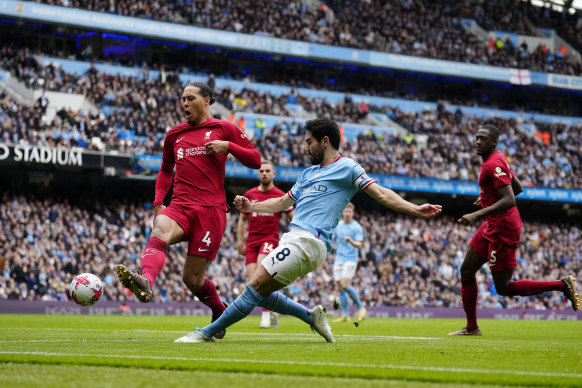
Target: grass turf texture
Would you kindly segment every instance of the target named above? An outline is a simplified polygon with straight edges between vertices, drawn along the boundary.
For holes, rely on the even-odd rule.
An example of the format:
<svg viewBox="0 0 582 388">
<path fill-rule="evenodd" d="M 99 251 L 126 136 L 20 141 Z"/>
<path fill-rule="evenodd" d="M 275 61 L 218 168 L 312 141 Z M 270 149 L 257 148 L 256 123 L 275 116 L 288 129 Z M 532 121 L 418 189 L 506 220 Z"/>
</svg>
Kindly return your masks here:
<svg viewBox="0 0 582 388">
<path fill-rule="evenodd" d="M 172 342 L 195 326 L 205 326 L 210 317 L 0 315 L 0 387 L 48 387 L 79 386 L 80 380 L 95 386 L 149 386 L 246 387 L 269 386 L 375 387 L 386 386 L 416 387 L 464 385 L 559 386 L 582 386 L 582 332 L 577 321 L 522 321 L 480 320 L 483 337 L 448 337 L 447 333 L 461 328 L 465 321 L 446 319 L 367 319 L 359 327 L 346 323 L 331 323 L 337 343 L 328 344 L 319 335 L 311 333 L 306 325 L 294 318 L 282 317 L 280 329 L 258 329 L 260 317 L 249 317 L 230 328 L 225 339 L 213 344 L 176 344 Z"/>
</svg>

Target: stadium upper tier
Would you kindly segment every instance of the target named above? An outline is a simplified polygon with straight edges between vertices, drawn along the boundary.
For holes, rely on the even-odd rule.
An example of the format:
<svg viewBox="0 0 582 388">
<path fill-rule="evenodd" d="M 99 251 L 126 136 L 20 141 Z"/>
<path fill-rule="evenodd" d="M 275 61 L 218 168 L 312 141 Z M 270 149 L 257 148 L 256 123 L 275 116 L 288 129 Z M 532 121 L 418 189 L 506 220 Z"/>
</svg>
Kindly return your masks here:
<svg viewBox="0 0 582 388">
<path fill-rule="evenodd" d="M 536 26 L 531 22 L 549 24 L 578 46 L 580 41 L 580 27 L 575 16 L 566 15 L 560 18 L 553 12 L 544 12 L 529 4 L 522 4 L 514 9 L 514 3 L 495 1 L 493 5 L 472 6 L 463 2 L 452 1 L 438 2 L 425 0 L 409 1 L 353 1 L 331 0 L 324 3 L 312 2 L 311 8 L 299 1 L 230 1 L 224 0 L 180 2 L 166 0 L 160 1 L 141 1 L 135 2 L 124 0 L 113 3 L 103 0 L 56 1 L 42 0 L 43 3 L 172 23 L 179 23 L 224 31 L 228 31 L 336 46 L 453 61 L 530 70 L 551 73 L 578 75 L 582 73 L 581 63 L 557 48 L 553 51 L 544 46 L 529 47 L 504 38 L 490 40 L 486 37 L 474 35 L 463 27 L 462 18 L 477 19 L 485 29 L 502 26 L 508 32 L 525 32 L 523 26 L 527 23 L 529 34 Z M 521 17 L 508 18 L 512 13 Z M 499 22 L 491 23 L 494 16 Z"/>
<path fill-rule="evenodd" d="M 485 30 L 493 30 L 508 31 L 522 35 L 537 35 L 540 29 L 553 29 L 580 52 L 582 52 L 582 25 L 580 21 L 580 9 L 571 14 L 568 9 L 556 10 L 546 4 L 542 7 L 532 5 L 530 1 L 518 1 L 490 0 L 477 3 L 466 12 L 467 16 L 474 18 Z"/>
<path fill-rule="evenodd" d="M 305 89 L 294 89 L 262 84 L 217 80 L 225 86 L 216 89 L 217 101 L 234 113 L 229 118 L 248 133 L 263 154 L 279 165 L 302 167 L 309 165 L 302 148 L 302 126 L 305 118 L 289 117 L 289 112 L 298 107 L 308 114 L 329 116 L 341 122 L 345 135 L 343 149 L 356 159 L 371 173 L 447 179 L 475 180 L 481 163 L 473 154 L 471 145 L 475 128 L 482 122 L 494 123 L 503 131 L 500 148 L 507 153 L 514 170 L 526 185 L 556 188 L 582 188 L 581 149 L 582 124 L 575 118 L 562 118 L 566 123 L 533 121 L 526 125 L 513 114 L 484 110 L 486 115 L 471 114 L 471 108 L 417 103 L 378 98 L 367 104 L 364 96 Z M 34 57 L 26 53 L 21 56 L 2 56 L 2 63 L 15 71 L 22 80 L 31 85 L 42 83 L 48 89 L 82 93 L 98 106 L 98 114 L 60 109 L 50 123 L 43 119 L 43 111 L 38 106 L 27 108 L 6 97 L 0 118 L 3 142 L 15 144 L 23 140 L 28 143 L 68 146 L 78 145 L 90 148 L 104 147 L 133 154 L 161 154 L 160 141 L 168 129 L 183 121 L 180 95 L 184 82 L 200 78 L 174 73 L 127 76 L 99 72 L 98 67 L 90 67 L 84 74 L 70 73 L 51 61 L 44 67 L 37 64 Z M 371 115 L 391 121 L 395 127 L 356 124 Z M 561 119 L 557 117 L 542 115 L 532 120 Z M 521 129 L 527 126 L 533 129 L 539 139 Z M 422 105 L 423 110 L 406 110 L 408 106 Z M 75 62 L 63 61 L 63 66 Z M 120 71 L 125 69 L 109 66 Z"/>
<path fill-rule="evenodd" d="M 31 87 L 73 93 L 82 93 L 83 84 L 74 83 L 83 75 L 92 72 L 128 76 L 138 79 L 156 80 L 160 78 L 161 71 L 145 67 L 132 67 L 103 63 L 93 63 L 54 57 L 43 54 L 34 53 L 28 49 L 15 49 L 8 46 L 0 47 L 0 67 L 10 70 Z M 290 82 L 291 85 L 282 85 L 278 83 L 263 83 L 250 81 L 246 78 L 239 79 L 217 76 L 214 81 L 217 88 L 248 89 L 278 97 L 285 95 L 299 94 L 308 99 L 323 98 L 328 102 L 334 104 L 345 100 L 347 95 L 358 105 L 362 103 L 373 106 L 394 106 L 406 111 L 421 112 L 426 109 L 436 109 L 437 102 L 419 101 L 417 96 L 409 95 L 405 98 L 393 98 L 380 96 L 369 93 L 364 94 L 365 90 L 346 92 L 339 92 L 327 90 L 313 86 L 305 87 L 290 86 L 298 82 Z M 497 116 L 519 120 L 527 118 L 534 121 L 563 122 L 569 124 L 582 123 L 582 118 L 548 114 L 553 108 L 550 104 L 546 104 L 546 110 L 528 112 L 526 106 L 512 111 L 480 106 L 470 99 L 452 92 L 450 98 L 444 98 L 445 102 L 451 99 L 459 102 L 455 104 L 446 104 L 447 109 L 460 109 L 471 114 L 485 117 Z M 199 81 L 206 82 L 211 72 L 210 68 L 205 74 L 180 73 L 175 70 L 164 71 L 171 80 L 178 78 L 182 83 Z M 55 68 L 58 73 L 62 72 L 67 75 L 67 80 L 55 73 Z M 296 98 L 291 98 L 292 103 L 296 102 Z"/>
<path fill-rule="evenodd" d="M 67 300 L 66 288 L 75 275 L 82 272 L 92 272 L 104 281 L 104 300 L 126 300 L 127 294 L 115 277 L 115 265 L 120 262 L 134 271 L 151 230 L 153 215 L 150 202 L 136 200 L 134 196 L 118 197 L 105 196 L 77 198 L 82 204 L 43 193 L 37 198 L 28 192 L 0 196 L 0 299 L 31 300 Z M 357 218 L 364 230 L 364 244 L 357 276 L 360 294 L 366 306 L 400 306 L 421 307 L 426 306 L 461 307 L 459 268 L 463 259 L 463 251 L 477 227 L 461 227 L 453 216 L 443 215 L 430 222 L 388 212 L 372 213 L 359 208 Z M 519 264 L 515 271 L 516 279 L 556 280 L 567 275 L 582 276 L 581 231 L 579 226 L 533 222 L 524 219 L 524 230 L 519 248 Z M 226 230 L 216 260 L 211 263 L 208 271 L 224 299 L 230 302 L 239 295 L 246 281 L 244 258 L 239 257 L 236 247 L 237 213 L 229 213 Z M 569 303 L 560 293 L 552 292 L 530 297 L 500 297 L 496 292 L 487 268 L 478 273 L 480 306 L 504 308 L 569 309 Z M 155 300 L 163 302 L 190 301 L 192 296 L 182 284 L 181 273 L 187 244 L 168 247 L 168 259 L 153 288 Z M 328 303 L 333 293 L 333 253 L 312 275 L 299 278 L 289 289 L 290 297 L 308 305 Z"/>
</svg>

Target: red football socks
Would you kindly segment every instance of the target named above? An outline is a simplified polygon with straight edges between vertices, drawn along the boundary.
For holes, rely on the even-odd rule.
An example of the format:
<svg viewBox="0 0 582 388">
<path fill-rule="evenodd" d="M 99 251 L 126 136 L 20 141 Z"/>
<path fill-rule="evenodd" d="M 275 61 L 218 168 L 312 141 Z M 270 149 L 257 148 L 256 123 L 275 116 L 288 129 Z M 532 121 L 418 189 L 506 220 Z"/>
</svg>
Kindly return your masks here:
<svg viewBox="0 0 582 388">
<path fill-rule="evenodd" d="M 561 280 L 555 281 L 540 281 L 522 280 L 517 281 L 509 282 L 507 289 L 507 296 L 527 296 L 540 294 L 549 291 L 562 291 L 564 288 L 564 284 Z"/>
<path fill-rule="evenodd" d="M 163 268 L 165 261 L 167 245 L 164 241 L 155 237 L 151 237 L 147 243 L 146 248 L 142 254 L 141 269 L 143 277 L 144 276 L 150 280 L 150 286 L 153 287 L 155 280 Z"/>
<path fill-rule="evenodd" d="M 209 307 L 212 311 L 212 315 L 213 319 L 218 318 L 226 308 L 220 299 L 216 290 L 214 283 L 208 278 L 204 278 L 204 282 L 201 288 L 195 295 L 202 303 Z"/>
<path fill-rule="evenodd" d="M 478 288 L 476 279 L 474 276 L 470 278 L 461 278 L 461 282 L 462 286 L 461 290 L 463 307 L 465 311 L 467 319 L 467 329 L 473 329 L 478 328 L 477 321 L 477 312 L 476 314 L 477 304 Z"/>
</svg>

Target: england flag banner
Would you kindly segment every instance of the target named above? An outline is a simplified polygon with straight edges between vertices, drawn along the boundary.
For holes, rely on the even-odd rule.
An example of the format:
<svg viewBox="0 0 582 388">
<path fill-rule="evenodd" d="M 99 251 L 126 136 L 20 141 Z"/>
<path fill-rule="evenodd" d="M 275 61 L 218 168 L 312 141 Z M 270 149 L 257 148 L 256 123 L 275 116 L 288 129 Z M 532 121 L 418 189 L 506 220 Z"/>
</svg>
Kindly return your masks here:
<svg viewBox="0 0 582 388">
<path fill-rule="evenodd" d="M 530 74 L 529 70 L 511 69 L 510 70 L 510 82 L 511 84 L 522 85 L 529 85 L 532 83 Z"/>
</svg>

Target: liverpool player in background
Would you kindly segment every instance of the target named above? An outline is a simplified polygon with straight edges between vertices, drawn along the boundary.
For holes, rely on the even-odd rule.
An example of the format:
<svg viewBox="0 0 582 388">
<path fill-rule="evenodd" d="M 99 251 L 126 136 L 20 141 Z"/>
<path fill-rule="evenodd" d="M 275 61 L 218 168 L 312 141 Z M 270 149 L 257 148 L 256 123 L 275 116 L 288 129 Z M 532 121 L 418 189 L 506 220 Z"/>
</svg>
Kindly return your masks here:
<svg viewBox="0 0 582 388">
<path fill-rule="evenodd" d="M 201 302 L 211 308 L 213 321 L 221 315 L 225 308 L 218 295 L 214 283 L 204 276 L 209 262 L 215 258 L 226 227 L 226 213 L 229 209 L 226 203 L 224 184 L 225 164 L 229 152 L 247 167 L 258 169 L 261 165 L 261 156 L 241 130 L 231 123 L 210 117 L 209 107 L 214 101 L 212 90 L 205 83 L 195 82 L 184 87 L 182 99 L 186 121 L 171 129 L 165 136 L 161 168 L 156 181 L 154 207 L 155 218 L 151 236 L 142 255 L 141 275 L 130 271 L 121 264 L 117 266 L 117 276 L 124 287 L 132 291 L 141 302 L 150 302 L 153 296 L 152 287 L 156 278 L 164 266 L 167 246 L 184 241 L 189 241 L 183 276 L 184 283 Z M 172 198 L 169 207 L 163 206 L 163 200 L 172 183 L 174 167 L 176 167 Z"/>
<path fill-rule="evenodd" d="M 240 255 L 245 255 L 245 262 L 247 273 L 247 278 L 251 279 L 257 266 L 257 263 L 262 261 L 272 250 L 278 246 L 279 238 L 279 220 L 282 213 L 262 213 L 255 212 L 251 213 L 241 213 L 239 219 L 237 229 L 237 248 Z M 264 159 L 258 172 L 260 184 L 246 192 L 244 196 L 252 202 L 260 202 L 270 198 L 276 198 L 284 195 L 284 192 L 274 186 L 273 180 L 276 174 L 274 164 L 268 160 Z M 279 327 L 278 314 L 263 307 L 260 328 Z M 291 221 L 292 218 L 293 206 L 285 211 L 286 214 Z M 245 246 L 245 235 L 247 222 L 248 220 L 248 235 L 246 238 L 246 249 Z"/>
<path fill-rule="evenodd" d="M 516 252 L 521 232 L 522 223 L 514 197 L 523 191 L 522 185 L 512 172 L 505 157 L 497 148 L 499 131 L 494 125 L 483 125 L 478 128 L 475 139 L 475 146 L 477 154 L 482 157 L 483 161 L 479 178 L 480 195 L 475 204 L 482 206 L 480 210 L 462 216 L 458 221 L 462 225 L 468 226 L 482 217 L 486 218 L 475 234 L 470 243 L 461 267 L 462 300 L 467 319 L 467 327 L 448 335 L 481 335 L 481 331 L 477 325 L 476 310 L 478 290 L 475 274 L 488 261 L 497 293 L 504 296 L 528 296 L 550 291 L 561 291 L 571 303 L 573 309 L 578 310 L 580 302 L 575 286 L 575 280 L 571 275 L 556 281 L 535 281 L 525 280 L 511 281 L 514 269 L 517 265 Z"/>
</svg>

